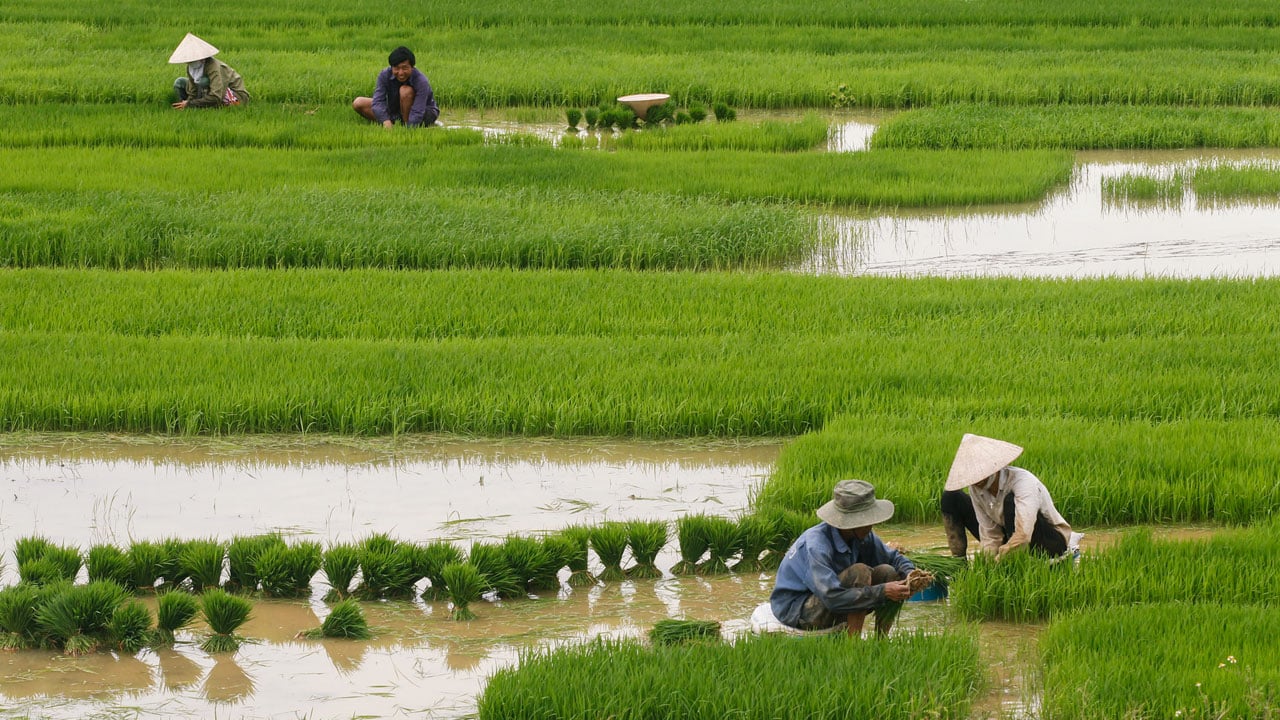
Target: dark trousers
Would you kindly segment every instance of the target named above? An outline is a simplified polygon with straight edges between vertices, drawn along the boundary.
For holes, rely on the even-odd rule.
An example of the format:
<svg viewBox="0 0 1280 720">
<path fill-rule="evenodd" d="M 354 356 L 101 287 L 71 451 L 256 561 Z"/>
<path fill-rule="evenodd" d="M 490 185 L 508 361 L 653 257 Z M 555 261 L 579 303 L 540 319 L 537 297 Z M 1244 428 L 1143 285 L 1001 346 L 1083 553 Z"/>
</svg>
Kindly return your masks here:
<svg viewBox="0 0 1280 720">
<path fill-rule="evenodd" d="M 904 579 L 892 565 L 883 564 L 872 567 L 862 563 L 855 563 L 838 575 L 842 585 L 846 587 L 868 587 Z M 830 628 L 845 621 L 845 615 L 835 616 L 816 596 L 810 595 L 804 605 L 798 627 L 803 630 L 810 630 Z M 896 610 L 902 603 L 886 600 L 882 605 L 870 609 L 876 611 L 877 628 L 882 621 L 882 607 L 887 612 L 893 609 L 892 615 L 896 617 Z M 893 617 L 889 617 L 887 622 L 892 622 Z"/>
<path fill-rule="evenodd" d="M 959 491 L 943 491 L 940 502 L 941 512 L 959 526 L 963 527 L 976 539 L 980 540 L 979 525 L 971 500 L 967 493 Z M 1065 553 L 1067 548 L 1066 541 L 1058 530 L 1047 519 L 1043 514 L 1038 514 L 1029 544 L 1029 550 L 1053 557 Z M 1015 527 L 1015 500 L 1012 492 L 1004 497 L 1001 528 L 1004 542 L 1008 542 Z"/>
</svg>

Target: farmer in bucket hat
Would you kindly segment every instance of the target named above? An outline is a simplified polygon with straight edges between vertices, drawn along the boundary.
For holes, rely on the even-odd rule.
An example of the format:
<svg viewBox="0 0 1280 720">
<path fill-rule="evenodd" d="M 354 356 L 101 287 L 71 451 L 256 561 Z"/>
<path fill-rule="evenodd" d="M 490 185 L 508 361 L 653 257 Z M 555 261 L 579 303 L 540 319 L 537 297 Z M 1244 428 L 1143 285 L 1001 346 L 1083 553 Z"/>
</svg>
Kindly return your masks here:
<svg viewBox="0 0 1280 720">
<path fill-rule="evenodd" d="M 251 99 L 239 73 L 225 63 L 213 57 L 220 51 L 207 42 L 191 33 L 187 33 L 170 57 L 169 64 L 186 64 L 187 74 L 175 80 L 173 87 L 174 97 L 173 108 L 179 110 L 190 108 L 217 108 L 245 104 Z"/>
<path fill-rule="evenodd" d="M 900 606 L 912 593 L 904 579 L 914 566 L 907 557 L 885 545 L 873 531 L 872 526 L 890 519 L 894 511 L 893 503 L 875 498 L 874 486 L 862 480 L 842 480 L 835 485 L 832 499 L 816 511 L 822 522 L 805 531 L 790 547 L 780 565 L 770 603 L 774 616 L 785 625 L 802 630 L 826 629 L 845 622 L 850 637 L 860 637 L 867 611 L 876 611 L 876 632 L 887 635 Z"/>
<path fill-rule="evenodd" d="M 951 468 L 941 498 L 941 510 L 949 548 L 954 556 L 965 557 L 967 553 L 967 531 L 980 541 L 982 552 L 993 554 L 998 559 L 1024 546 L 1034 553 L 1056 557 L 1075 547 L 1082 535 L 1074 532 L 1056 508 L 1046 486 L 1032 472 L 1009 465 L 1024 451 L 1022 447 L 1004 441 L 972 434 L 964 434 Z"/>
</svg>

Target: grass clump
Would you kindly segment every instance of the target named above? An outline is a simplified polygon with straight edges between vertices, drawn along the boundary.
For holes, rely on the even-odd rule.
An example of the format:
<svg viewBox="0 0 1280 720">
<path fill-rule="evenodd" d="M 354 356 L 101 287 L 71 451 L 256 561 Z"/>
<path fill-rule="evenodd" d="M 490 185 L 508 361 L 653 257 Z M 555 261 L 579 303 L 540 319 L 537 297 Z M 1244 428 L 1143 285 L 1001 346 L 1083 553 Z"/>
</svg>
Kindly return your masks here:
<svg viewBox="0 0 1280 720">
<path fill-rule="evenodd" d="M 320 569 L 322 564 L 322 553 L 319 543 L 312 541 L 304 541 L 289 545 L 273 545 L 265 549 L 258 558 L 255 564 L 264 596 L 269 597 L 296 598 L 309 596 L 311 592 L 311 580 Z"/>
<path fill-rule="evenodd" d="M 675 645 L 693 641 L 721 641 L 721 624 L 715 621 L 667 619 L 656 622 L 648 634 L 650 641 L 655 645 Z"/>
<path fill-rule="evenodd" d="M 662 572 L 656 567 L 656 558 L 665 546 L 668 538 L 668 524 L 664 521 L 637 521 L 626 522 L 627 538 L 634 564 L 625 571 L 626 577 L 637 578 L 653 578 L 662 577 Z"/>
<path fill-rule="evenodd" d="M 39 629 L 48 640 L 50 645 L 70 655 L 78 655 L 93 651 L 110 642 L 109 625 L 117 609 L 130 594 L 125 589 L 109 581 L 98 581 L 84 585 L 66 586 L 50 596 L 37 613 L 36 620 Z"/>
<path fill-rule="evenodd" d="M 155 642 L 159 647 L 170 646 L 175 642 L 175 634 L 186 626 L 194 619 L 200 608 L 198 600 L 192 595 L 182 590 L 170 590 L 160 594 L 157 598 L 156 629 Z"/>
<path fill-rule="evenodd" d="M 13 650 L 40 646 L 41 633 L 39 628 L 38 617 L 41 608 L 49 596 L 51 589 L 65 586 L 41 586 L 25 583 L 21 583 L 0 590 L 0 649 Z"/>
<path fill-rule="evenodd" d="M 154 636 L 152 628 L 152 616 L 150 610 L 142 603 L 134 600 L 121 603 L 115 610 L 107 626 L 107 631 L 115 646 L 125 653 L 132 654 L 151 644 Z"/>
<path fill-rule="evenodd" d="M 396 540 L 385 534 L 375 534 L 361 542 L 360 550 L 361 582 L 355 591 L 357 597 L 368 600 L 381 599 L 408 599 L 416 594 L 415 584 L 426 574 L 420 547 Z"/>
<path fill-rule="evenodd" d="M 681 516 L 677 521 L 677 537 L 678 547 L 681 559 L 671 569 L 672 574 L 677 576 L 694 574 L 697 566 L 702 557 L 707 551 L 710 544 L 708 515 L 703 514 Z"/>
<path fill-rule="evenodd" d="M 441 572 L 452 604 L 451 618 L 456 621 L 467 621 L 475 619 L 475 614 L 470 608 L 471 603 L 479 600 L 489 582 L 477 567 L 470 563 L 455 563 L 446 564 Z"/>
<path fill-rule="evenodd" d="M 305 631 L 303 635 L 310 638 L 337 638 L 363 640 L 373 636 L 359 602 L 353 598 L 348 598 L 338 602 L 333 606 L 320 627 Z"/>
<path fill-rule="evenodd" d="M 329 589 L 323 598 L 327 602 L 339 601 L 349 597 L 353 580 L 360 568 L 360 551 L 356 546 L 349 544 L 336 544 L 324 551 L 321 564 Z"/>
<path fill-rule="evenodd" d="M 734 573 L 762 572 L 765 568 L 761 558 L 762 553 L 769 547 L 779 533 L 779 529 L 775 522 L 775 516 L 764 514 L 743 515 L 738 521 L 738 529 L 740 545 L 740 560 L 730 568 Z"/>
<path fill-rule="evenodd" d="M 132 580 L 131 585 L 139 592 L 155 592 L 157 584 L 162 576 L 166 555 L 164 547 L 157 543 L 150 541 L 138 541 L 132 543 L 127 553 L 132 571 Z"/>
<path fill-rule="evenodd" d="M 474 542 L 471 546 L 468 556 L 467 563 L 475 568 L 482 580 L 482 592 L 493 592 L 498 598 L 507 599 L 526 597 L 525 583 L 516 574 L 501 545 Z M 453 597 L 453 591 L 446 576 L 445 584 L 449 591 L 451 600 Z"/>
<path fill-rule="evenodd" d="M 514 535 L 510 535 L 502 542 L 501 551 L 507 561 L 516 580 L 525 590 L 559 588 L 557 574 L 564 562 L 560 552 L 549 546 L 542 540 Z"/>
<path fill-rule="evenodd" d="M 276 533 L 248 536 L 235 536 L 227 546 L 228 579 L 224 588 L 231 592 L 253 593 L 259 589 L 260 577 L 256 567 L 257 560 L 261 554 L 271 548 L 285 545 L 283 538 Z"/>
<path fill-rule="evenodd" d="M 444 567 L 448 564 L 462 562 L 464 558 L 462 551 L 451 542 L 440 540 L 427 543 L 423 549 L 424 573 L 429 585 L 423 590 L 422 599 L 429 601 L 438 601 L 446 599 L 448 595 L 445 582 L 442 573 Z"/>
<path fill-rule="evenodd" d="M 1138 202 L 1153 202 L 1165 204 L 1173 204 L 1180 201 L 1184 192 L 1185 180 L 1182 173 L 1177 173 L 1167 178 L 1159 178 L 1141 174 L 1126 173 L 1116 177 L 1103 178 L 1101 182 L 1101 190 L 1105 201 L 1113 203 Z"/>
<path fill-rule="evenodd" d="M 113 582 L 127 589 L 133 589 L 133 568 L 128 554 L 113 544 L 100 544 L 91 547 L 88 553 L 86 566 L 89 581 L 105 580 Z"/>
<path fill-rule="evenodd" d="M 615 521 L 608 521 L 600 524 L 592 528 L 590 538 L 591 544 L 604 567 L 597 577 L 602 581 L 609 582 L 624 580 L 626 576 L 622 566 L 623 558 L 628 542 L 628 529 L 626 523 Z"/>
<path fill-rule="evenodd" d="M 560 531 L 560 536 L 564 538 L 568 544 L 565 548 L 568 552 L 566 563 L 570 572 L 568 582 L 571 587 L 582 587 L 595 585 L 599 580 L 590 572 L 589 563 L 589 553 L 591 533 L 591 529 L 583 525 L 572 525 Z"/>
<path fill-rule="evenodd" d="M 212 632 L 201 644 L 201 648 L 210 653 L 235 652 L 245 639 L 236 634 L 237 630 L 249 619 L 252 607 L 249 601 L 218 588 L 206 591 L 200 598 L 201 608 L 205 620 Z"/>
<path fill-rule="evenodd" d="M 738 524 L 731 519 L 715 516 L 708 516 L 706 523 L 709 556 L 706 560 L 696 566 L 694 571 L 699 575 L 713 575 L 730 573 L 728 561 L 740 551 L 742 543 Z"/>
<path fill-rule="evenodd" d="M 69 546 L 59 546 L 41 537 L 20 538 L 15 545 L 15 558 L 18 568 L 20 581 L 40 585 L 62 582 L 75 582 L 84 561 L 77 548 Z"/>
<path fill-rule="evenodd" d="M 190 579 L 193 592 L 199 593 L 208 588 L 221 587 L 225 563 L 227 546 L 223 542 L 210 538 L 189 541 L 178 545 L 178 564 L 182 569 L 182 573 Z M 180 582 L 167 583 L 171 588 L 176 587 Z"/>
</svg>

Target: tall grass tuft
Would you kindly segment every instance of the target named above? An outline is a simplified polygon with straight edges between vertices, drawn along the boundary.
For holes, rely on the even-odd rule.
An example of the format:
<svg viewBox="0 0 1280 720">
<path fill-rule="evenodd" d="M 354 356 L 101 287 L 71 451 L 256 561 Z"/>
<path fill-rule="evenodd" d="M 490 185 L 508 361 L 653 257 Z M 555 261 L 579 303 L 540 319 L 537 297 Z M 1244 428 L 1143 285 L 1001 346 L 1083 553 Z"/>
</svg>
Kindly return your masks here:
<svg viewBox="0 0 1280 720">
<path fill-rule="evenodd" d="M 339 601 L 348 598 L 352 588 L 352 583 L 360 567 L 360 551 L 356 546 L 349 544 L 335 544 L 324 551 L 321 565 L 330 589 L 323 598 L 327 602 Z"/>
<path fill-rule="evenodd" d="M 182 590 L 169 590 L 158 595 L 156 616 L 157 624 L 155 641 L 158 646 L 171 646 L 175 640 L 175 634 L 192 622 L 200 608 L 199 601 L 192 595 Z"/>
<path fill-rule="evenodd" d="M 185 575 L 190 578 L 193 592 L 199 593 L 208 588 L 221 587 L 226 555 L 226 543 L 211 538 L 188 541 L 182 545 L 179 555 L 179 563 Z M 166 583 L 173 587 L 177 583 Z"/>
<path fill-rule="evenodd" d="M 462 562 L 464 558 L 462 551 L 450 541 L 437 540 L 428 543 L 423 547 L 424 571 L 424 576 L 428 581 L 428 585 L 422 593 L 422 599 L 429 601 L 438 601 L 447 599 L 448 595 L 445 582 L 442 573 L 443 568 L 448 564 Z"/>
<path fill-rule="evenodd" d="M 730 573 L 728 561 L 740 551 L 742 542 L 738 524 L 731 519 L 715 516 L 708 516 L 706 528 L 709 558 L 695 567 L 695 572 L 700 575 L 713 575 Z"/>
<path fill-rule="evenodd" d="M 707 551 L 710 545 L 708 516 L 703 514 L 681 516 L 677 521 L 678 546 L 681 559 L 671 569 L 672 574 L 677 576 L 694 574 L 697 566 L 702 557 Z"/>
<path fill-rule="evenodd" d="M 128 654 L 134 654 L 151 643 L 153 636 L 151 611 L 142 603 L 133 599 L 117 606 L 106 629 L 115 647 Z"/>
<path fill-rule="evenodd" d="M 721 641 L 721 624 L 716 621 L 665 619 L 655 623 L 648 634 L 650 641 L 655 645 L 676 645 L 693 641 Z"/>
<path fill-rule="evenodd" d="M 363 611 L 358 601 L 353 598 L 348 598 L 338 602 L 333 606 L 320 627 L 309 630 L 303 634 L 307 637 L 315 638 L 319 637 L 361 640 L 371 638 L 372 634 Z"/>
<path fill-rule="evenodd" d="M 41 559 L 47 552 L 55 547 L 51 541 L 41 536 L 27 536 L 16 540 L 14 546 L 15 563 L 20 567 L 25 564 Z"/>
<path fill-rule="evenodd" d="M 111 581 L 129 590 L 133 590 L 133 569 L 129 556 L 117 546 L 110 544 L 100 544 L 91 547 L 88 553 L 86 564 L 89 582 L 100 580 L 106 580 Z"/>
<path fill-rule="evenodd" d="M 482 592 L 493 592 L 500 598 L 517 598 L 526 596 L 525 583 L 521 581 L 513 569 L 503 550 L 501 545 L 473 542 L 468 553 L 467 563 L 475 568 L 482 580 Z M 445 584 L 453 598 L 453 591 L 446 576 Z"/>
<path fill-rule="evenodd" d="M 109 641 L 108 626 L 118 607 L 125 601 L 129 594 L 125 589 L 109 581 L 99 581 L 85 585 L 68 586 L 50 597 L 37 613 L 36 619 L 39 628 L 48 638 L 51 644 L 70 655 L 78 655 L 93 651 Z"/>
<path fill-rule="evenodd" d="M 133 575 L 131 584 L 139 592 L 154 592 L 157 584 L 163 574 L 163 566 L 165 562 L 165 550 L 160 544 L 150 541 L 136 541 L 131 544 L 127 553 L 130 561 Z"/>
<path fill-rule="evenodd" d="M 662 577 L 662 572 L 656 567 L 656 558 L 665 546 L 668 538 L 668 524 L 663 520 L 645 521 L 633 520 L 626 523 L 628 542 L 633 560 L 635 564 L 625 570 L 626 576 L 633 578 L 653 578 Z"/>
<path fill-rule="evenodd" d="M 551 555 L 544 543 L 536 539 L 515 535 L 507 535 L 499 549 L 506 559 L 516 580 L 527 591 L 535 577 L 544 583 L 548 566 L 556 564 L 560 559 Z"/>
<path fill-rule="evenodd" d="M 775 517 L 767 514 L 750 514 L 739 517 L 738 524 L 739 537 L 741 548 L 741 559 L 730 569 L 737 573 L 759 573 L 765 569 L 760 556 L 770 546 L 780 529 L 775 523 Z"/>
<path fill-rule="evenodd" d="M 628 542 L 628 529 L 625 523 L 617 521 L 607 521 L 592 528 L 591 535 L 591 544 L 604 567 L 597 577 L 602 581 L 608 582 L 624 580 L 626 576 L 622 567 L 623 558 Z"/>
<path fill-rule="evenodd" d="M 476 619 L 470 608 L 470 604 L 479 600 L 489 582 L 475 565 L 455 562 L 447 564 L 441 572 L 453 606 L 451 616 L 455 621 Z"/>
<path fill-rule="evenodd" d="M 566 561 L 570 571 L 568 582 L 571 587 L 582 587 L 595 585 L 599 580 L 590 572 L 589 563 L 589 556 L 591 529 L 583 525 L 571 525 L 561 530 L 560 535 L 568 542 L 572 549 Z"/>
<path fill-rule="evenodd" d="M 200 599 L 203 615 L 212 632 L 201 644 L 201 648 L 211 653 L 235 652 L 244 640 L 236 634 L 237 630 L 249 619 L 252 607 L 249 601 L 236 595 L 232 595 L 221 589 L 210 589 L 204 593 Z"/>
<path fill-rule="evenodd" d="M 269 548 L 282 546 L 286 543 L 278 533 L 248 536 L 236 536 L 229 543 L 227 549 L 228 578 L 225 588 L 231 592 L 253 593 L 259 589 L 260 577 L 256 569 L 256 563 L 259 556 Z"/>
</svg>

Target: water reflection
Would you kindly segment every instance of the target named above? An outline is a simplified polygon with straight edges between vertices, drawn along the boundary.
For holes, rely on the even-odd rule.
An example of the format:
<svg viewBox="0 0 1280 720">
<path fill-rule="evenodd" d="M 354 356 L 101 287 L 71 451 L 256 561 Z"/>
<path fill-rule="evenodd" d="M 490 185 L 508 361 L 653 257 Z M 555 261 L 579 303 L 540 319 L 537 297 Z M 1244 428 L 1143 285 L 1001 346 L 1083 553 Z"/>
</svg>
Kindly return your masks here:
<svg viewBox="0 0 1280 720">
<path fill-rule="evenodd" d="M 1118 201 L 1103 196 L 1102 180 L 1129 174 L 1165 176 L 1209 165 L 1256 165 L 1272 158 L 1269 152 L 1185 152 L 1082 154 L 1069 188 L 1036 205 L 923 212 L 896 212 L 866 217 L 834 217 L 838 242 L 795 268 L 806 273 L 853 275 L 1069 277 L 1262 277 L 1280 273 L 1280 202 L 1220 201 L 1195 197 L 1191 191 L 1166 203 Z"/>
</svg>

